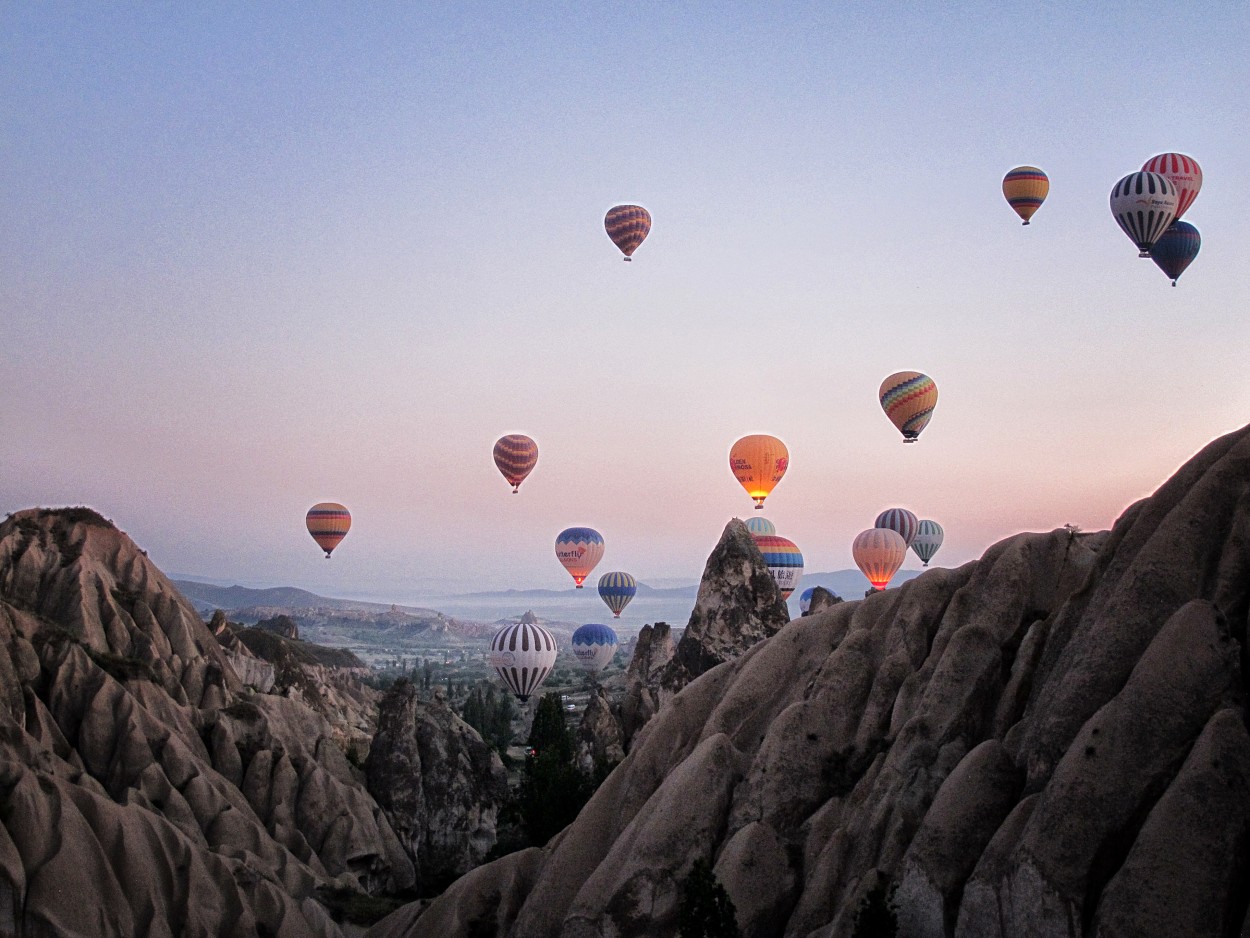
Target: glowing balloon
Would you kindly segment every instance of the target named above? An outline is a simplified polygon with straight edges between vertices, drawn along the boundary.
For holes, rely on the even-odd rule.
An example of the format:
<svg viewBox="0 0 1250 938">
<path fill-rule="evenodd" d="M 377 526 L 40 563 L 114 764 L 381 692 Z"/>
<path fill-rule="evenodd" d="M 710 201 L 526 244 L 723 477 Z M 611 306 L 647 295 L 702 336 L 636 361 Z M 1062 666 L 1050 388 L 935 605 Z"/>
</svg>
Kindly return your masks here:
<svg viewBox="0 0 1250 938">
<path fill-rule="evenodd" d="M 893 508 L 882 512 L 875 520 L 874 527 L 894 530 L 903 538 L 906 544 L 910 545 L 917 534 L 919 521 L 915 514 L 905 509 L 899 508 Z"/>
<path fill-rule="evenodd" d="M 789 457 L 786 445 L 773 436 L 757 434 L 744 437 L 736 441 L 732 446 L 729 457 L 731 471 L 756 504 L 756 510 L 761 509 L 766 498 L 787 471 Z"/>
<path fill-rule="evenodd" d="M 943 542 L 944 534 L 942 527 L 936 522 L 931 520 L 920 520 L 918 531 L 910 546 L 926 567 Z"/>
<path fill-rule="evenodd" d="M 652 222 L 649 212 L 641 206 L 629 204 L 615 206 L 608 211 L 605 218 L 605 228 L 609 237 L 622 252 L 626 261 L 631 261 L 634 252 L 648 235 Z"/>
<path fill-rule="evenodd" d="M 613 661 L 618 644 L 618 636 L 609 626 L 600 624 L 586 624 L 579 627 L 572 635 L 571 642 L 573 653 L 583 668 L 592 673 L 600 671 Z"/>
<path fill-rule="evenodd" d="M 896 531 L 880 528 L 873 528 L 862 532 L 854 539 L 852 551 L 854 560 L 876 590 L 883 590 L 901 566 L 906 556 L 907 546 L 902 537 Z"/>
<path fill-rule="evenodd" d="M 774 535 L 759 535 L 754 539 L 781 593 L 783 599 L 787 599 L 797 586 L 803 572 L 803 557 L 797 546 L 786 538 Z"/>
<path fill-rule="evenodd" d="M 1175 221 L 1163 234 L 1151 249 L 1151 258 L 1160 269 L 1171 279 L 1174 288 L 1179 277 L 1199 253 L 1201 245 L 1201 237 L 1197 228 L 1186 221 Z"/>
<path fill-rule="evenodd" d="M 306 515 L 306 525 L 309 532 L 321 549 L 325 551 L 326 558 L 330 559 L 331 553 L 344 538 L 350 529 L 351 517 L 345 506 L 332 502 L 321 502 L 309 509 Z"/>
<path fill-rule="evenodd" d="M 619 618 L 622 611 L 634 597 L 637 591 L 637 584 L 635 578 L 628 573 L 620 572 L 611 572 L 603 574 L 598 583 L 598 591 L 600 596 L 614 614 L 614 618 Z"/>
<path fill-rule="evenodd" d="M 884 380 L 879 391 L 880 403 L 888 418 L 902 434 L 906 443 L 913 443 L 929 422 L 936 405 L 938 394 L 936 383 L 926 375 L 915 371 L 903 371 L 891 375 Z"/>
<path fill-rule="evenodd" d="M 1175 153 L 1164 153 L 1151 158 L 1142 167 L 1143 171 L 1153 172 L 1164 176 L 1176 188 L 1178 199 L 1175 215 L 1176 221 L 1181 218 L 1196 198 L 1202 186 L 1202 172 L 1196 160 L 1183 154 Z"/>
<path fill-rule="evenodd" d="M 1002 190 L 1011 207 L 1023 221 L 1023 225 L 1029 225 L 1031 217 L 1041 206 L 1049 191 L 1049 181 L 1047 176 L 1041 169 L 1031 166 L 1020 166 L 1009 171 L 1003 179 Z"/>
<path fill-rule="evenodd" d="M 562 531 L 555 541 L 555 550 L 557 558 L 572 576 L 578 589 L 583 588 L 584 581 L 603 556 L 605 545 L 602 536 L 595 530 L 585 527 L 573 527 Z"/>
<path fill-rule="evenodd" d="M 1110 197 L 1110 206 L 1112 213 L 1120 227 L 1139 249 L 1139 257 L 1149 257 L 1151 248 L 1175 218 L 1178 198 L 1175 186 L 1159 173 L 1142 171 L 1125 176 L 1113 188 Z"/>
<path fill-rule="evenodd" d="M 513 492 L 517 493 L 521 483 L 535 467 L 538 459 L 538 449 L 534 440 L 526 435 L 518 434 L 510 434 L 499 439 L 495 444 L 493 450 L 494 462 L 509 484 L 513 485 Z"/>
<path fill-rule="evenodd" d="M 504 626 L 496 633 L 491 641 L 488 659 L 490 665 L 514 694 L 524 703 L 549 674 L 556 660 L 557 644 L 551 632 L 537 624 L 521 622 Z"/>
<path fill-rule="evenodd" d="M 775 525 L 767 519 L 757 516 L 753 516 L 745 522 L 746 528 L 753 536 L 758 535 L 772 535 L 776 534 Z"/>
</svg>

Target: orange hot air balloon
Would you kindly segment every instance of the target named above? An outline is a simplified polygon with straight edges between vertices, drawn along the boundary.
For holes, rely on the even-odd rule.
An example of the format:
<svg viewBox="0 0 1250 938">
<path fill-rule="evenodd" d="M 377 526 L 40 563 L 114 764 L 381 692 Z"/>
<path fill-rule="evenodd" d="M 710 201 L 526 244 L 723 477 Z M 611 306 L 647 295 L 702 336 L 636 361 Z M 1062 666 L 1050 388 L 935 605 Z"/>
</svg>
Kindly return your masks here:
<svg viewBox="0 0 1250 938">
<path fill-rule="evenodd" d="M 884 528 L 873 528 L 862 532 L 854 539 L 852 551 L 854 560 L 876 590 L 883 590 L 901 566 L 907 554 L 907 543 L 896 531 Z"/>
<path fill-rule="evenodd" d="M 341 504 L 333 502 L 321 502 L 309 509 L 306 516 L 306 526 L 312 537 L 325 553 L 326 559 L 330 558 L 332 552 L 348 533 L 351 525 L 351 516 L 347 509 Z"/>
<path fill-rule="evenodd" d="M 880 386 L 879 395 L 881 406 L 890 420 L 902 434 L 906 443 L 914 443 L 930 420 L 938 398 L 937 384 L 926 375 L 912 370 L 893 374 L 886 378 Z"/>
<path fill-rule="evenodd" d="M 514 494 L 519 491 L 519 486 L 535 467 L 538 459 L 538 447 L 533 439 L 523 434 L 510 434 L 499 439 L 495 444 L 493 450 L 493 458 L 496 465 L 508 483 L 512 485 Z"/>
<path fill-rule="evenodd" d="M 789 458 L 786 446 L 777 438 L 769 435 L 757 434 L 744 437 L 734 442 L 729 455 L 730 468 L 735 477 L 755 502 L 756 509 L 762 509 L 766 498 L 787 471 Z"/>
<path fill-rule="evenodd" d="M 612 207 L 606 214 L 604 224 L 608 235 L 613 242 L 623 252 L 625 261 L 632 261 L 632 255 L 649 233 L 652 222 L 651 216 L 647 209 L 637 205 L 625 204 Z"/>
</svg>

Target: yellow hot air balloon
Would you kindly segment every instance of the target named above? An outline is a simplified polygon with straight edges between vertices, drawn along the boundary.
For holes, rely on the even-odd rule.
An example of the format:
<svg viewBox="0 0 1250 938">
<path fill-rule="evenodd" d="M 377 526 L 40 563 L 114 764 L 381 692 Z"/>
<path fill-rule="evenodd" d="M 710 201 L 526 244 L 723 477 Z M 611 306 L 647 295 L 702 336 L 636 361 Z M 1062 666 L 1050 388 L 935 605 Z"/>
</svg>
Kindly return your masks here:
<svg viewBox="0 0 1250 938">
<path fill-rule="evenodd" d="M 755 502 L 756 509 L 762 509 L 765 500 L 788 469 L 788 450 L 782 441 L 770 435 L 756 434 L 741 438 L 733 444 L 729 457 L 730 468 L 735 477 Z"/>
<path fill-rule="evenodd" d="M 350 513 L 342 504 L 331 502 L 321 502 L 309 509 L 306 515 L 306 527 L 320 548 L 325 551 L 326 559 L 330 558 L 332 552 L 348 533 L 351 523 Z"/>
<path fill-rule="evenodd" d="M 1002 184 L 1002 192 L 1012 208 L 1023 221 L 1023 225 L 1029 225 L 1031 217 L 1041 206 L 1049 192 L 1049 183 L 1047 175 L 1037 167 L 1029 166 L 1020 166 L 1012 169 L 1005 175 Z"/>
<path fill-rule="evenodd" d="M 907 554 L 907 543 L 896 531 L 886 528 L 872 528 L 860 533 L 854 540 L 852 550 L 854 560 L 876 590 L 883 590 L 901 566 Z"/>
<path fill-rule="evenodd" d="M 928 376 L 914 371 L 903 371 L 891 375 L 884 380 L 879 391 L 880 403 L 888 418 L 902 434 L 906 443 L 914 443 L 930 420 L 938 398 L 937 384 Z"/>
</svg>

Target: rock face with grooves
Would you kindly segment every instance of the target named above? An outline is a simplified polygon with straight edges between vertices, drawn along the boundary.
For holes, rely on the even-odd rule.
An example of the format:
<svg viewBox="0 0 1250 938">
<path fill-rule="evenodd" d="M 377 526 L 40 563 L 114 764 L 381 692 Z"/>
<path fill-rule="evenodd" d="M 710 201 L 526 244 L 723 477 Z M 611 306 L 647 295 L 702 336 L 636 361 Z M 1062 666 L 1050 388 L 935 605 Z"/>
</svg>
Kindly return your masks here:
<svg viewBox="0 0 1250 938">
<path fill-rule="evenodd" d="M 856 907 L 875 883 L 890 885 L 902 934 L 911 938 L 1193 938 L 1250 934 L 1244 875 L 1250 867 L 1250 737 L 1245 730 L 1247 635 L 1250 615 L 1250 432 L 1250 427 L 1212 442 L 1151 497 L 1130 507 L 1109 532 L 1082 534 L 1070 529 L 1010 537 L 959 569 L 931 569 L 900 587 L 829 607 L 780 628 L 762 584 L 736 613 L 769 633 L 738 655 L 717 653 L 707 606 L 692 618 L 690 633 L 704 645 L 681 650 L 646 687 L 660 689 L 649 719 L 635 731 L 628 754 L 569 827 L 544 848 L 504 857 L 459 880 L 425 909 L 403 910 L 372 928 L 369 937 L 502 935 L 514 938 L 635 938 L 676 934 L 677 895 L 695 859 L 711 859 L 749 938 L 851 938 Z M 700 601 L 742 570 L 745 550 L 735 545 L 710 561 Z"/>
<path fill-rule="evenodd" d="M 623 734 L 620 722 L 614 714 L 604 689 L 600 687 L 591 696 L 575 734 L 575 741 L 578 765 L 585 774 L 592 775 L 598 766 L 616 765 L 624 758 Z"/>
</svg>

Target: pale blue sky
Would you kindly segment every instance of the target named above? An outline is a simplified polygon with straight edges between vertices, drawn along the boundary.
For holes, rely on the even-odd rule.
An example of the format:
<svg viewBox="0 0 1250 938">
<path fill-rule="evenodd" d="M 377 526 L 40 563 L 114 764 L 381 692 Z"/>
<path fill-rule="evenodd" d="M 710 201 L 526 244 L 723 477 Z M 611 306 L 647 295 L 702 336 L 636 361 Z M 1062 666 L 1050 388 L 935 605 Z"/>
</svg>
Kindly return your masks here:
<svg viewBox="0 0 1250 938">
<path fill-rule="evenodd" d="M 647 577 L 697 576 L 726 519 L 752 510 L 727 468 L 728 446 L 746 432 L 773 432 L 789 444 L 793 465 L 764 512 L 803 550 L 810 571 L 850 567 L 850 540 L 884 508 L 900 504 L 943 523 L 948 538 L 935 563 L 964 563 L 1006 534 L 1070 523 L 1103 528 L 1211 438 L 1250 421 L 1246 191 L 1250 10 L 1246 4 L 964 4 L 886 13 L 872 4 L 392 5 L 237 4 L 98 6 L 26 3 L 0 6 L 0 500 L 0 509 L 87 502 L 115 520 L 169 572 L 407 597 L 432 587 L 569 585 L 551 550 L 562 527 L 592 525 L 608 540 L 603 566 Z M 1175 290 L 1114 225 L 1106 201 L 1115 180 L 1168 149 L 1193 154 L 1205 169 L 1204 189 L 1187 216 L 1203 233 L 1203 251 Z M 904 448 L 874 400 L 882 377 L 910 367 L 933 375 L 942 398 L 920 445 Z M 1051 195 L 1028 229 L 1020 226 L 999 191 L 1002 173 L 1025 162 L 1050 173 Z M 601 229 L 604 210 L 622 200 L 648 206 L 656 226 L 627 266 Z M 539 440 L 540 465 L 514 498 L 489 459 L 495 438 L 524 431 Z M 303 511 L 323 498 L 349 505 L 354 529 L 327 564 L 303 529 Z"/>
</svg>

